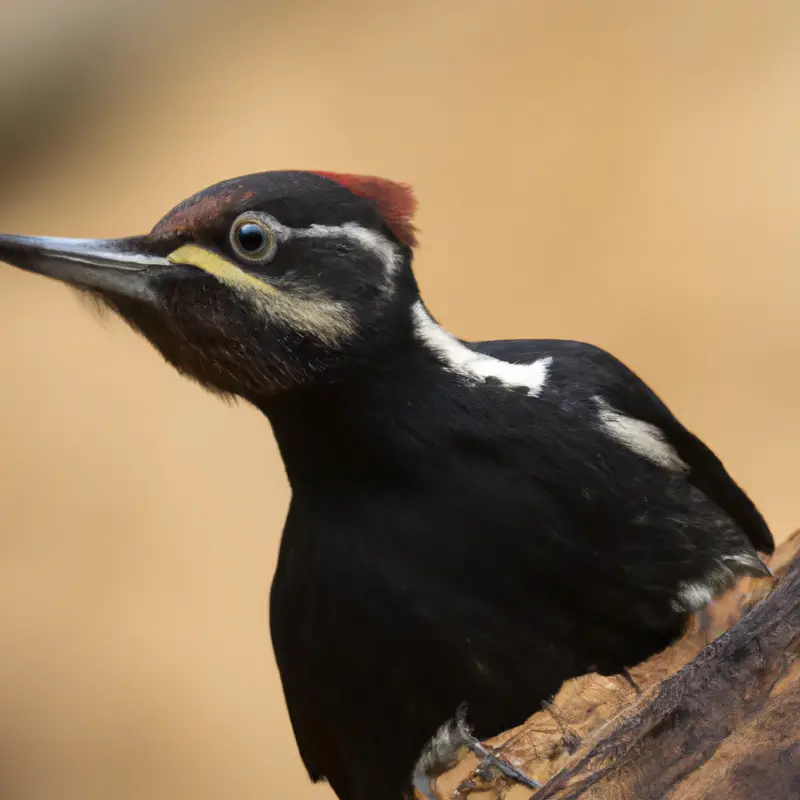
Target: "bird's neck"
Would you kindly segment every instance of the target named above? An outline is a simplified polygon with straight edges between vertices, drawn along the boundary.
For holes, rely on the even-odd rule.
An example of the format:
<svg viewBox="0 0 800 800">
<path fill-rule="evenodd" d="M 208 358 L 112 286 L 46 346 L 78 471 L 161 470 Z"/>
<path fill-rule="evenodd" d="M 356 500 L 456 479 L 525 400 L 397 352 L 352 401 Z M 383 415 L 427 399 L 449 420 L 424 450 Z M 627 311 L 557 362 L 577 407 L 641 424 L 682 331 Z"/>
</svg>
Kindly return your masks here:
<svg viewBox="0 0 800 800">
<path fill-rule="evenodd" d="M 442 428 L 447 425 L 454 396 L 463 404 L 467 399 L 457 378 L 443 366 L 441 357 L 420 332 L 419 325 L 412 322 L 406 334 L 400 336 L 374 358 L 346 377 L 328 384 L 303 387 L 256 403 L 270 420 L 290 481 L 295 489 L 300 483 L 364 480 L 386 471 L 395 473 L 413 469 L 441 436 Z M 430 317 L 425 317 L 429 331 L 449 337 Z"/>
</svg>

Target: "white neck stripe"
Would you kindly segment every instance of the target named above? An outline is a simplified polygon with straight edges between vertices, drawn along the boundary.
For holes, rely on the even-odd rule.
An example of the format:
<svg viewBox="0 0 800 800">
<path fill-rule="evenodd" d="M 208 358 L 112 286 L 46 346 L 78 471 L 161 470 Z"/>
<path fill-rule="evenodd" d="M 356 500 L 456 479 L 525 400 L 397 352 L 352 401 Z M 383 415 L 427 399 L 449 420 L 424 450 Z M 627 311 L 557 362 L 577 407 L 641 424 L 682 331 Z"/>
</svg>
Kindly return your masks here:
<svg viewBox="0 0 800 800">
<path fill-rule="evenodd" d="M 511 363 L 472 350 L 437 324 L 426 311 L 421 301 L 417 301 L 412 309 L 414 329 L 418 337 L 445 365 L 447 369 L 462 376 L 471 382 L 482 382 L 489 378 L 493 378 L 509 388 L 526 388 L 529 396 L 539 396 L 546 382 L 552 357 L 545 357 L 530 363 Z"/>
</svg>

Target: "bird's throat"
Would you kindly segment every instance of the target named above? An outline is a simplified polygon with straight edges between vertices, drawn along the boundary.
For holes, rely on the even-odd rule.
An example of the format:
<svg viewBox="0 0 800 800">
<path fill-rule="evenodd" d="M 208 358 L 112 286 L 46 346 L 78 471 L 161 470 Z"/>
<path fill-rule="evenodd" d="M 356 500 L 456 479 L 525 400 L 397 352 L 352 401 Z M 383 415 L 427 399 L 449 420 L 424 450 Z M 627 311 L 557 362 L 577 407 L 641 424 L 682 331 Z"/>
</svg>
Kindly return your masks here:
<svg viewBox="0 0 800 800">
<path fill-rule="evenodd" d="M 412 468 L 429 448 L 435 447 L 448 423 L 448 408 L 454 393 L 460 390 L 454 376 L 445 372 L 427 350 L 415 344 L 395 350 L 382 361 L 376 361 L 333 383 L 301 388 L 255 402 L 271 423 L 291 483 L 302 480 L 329 481 L 362 480 L 378 471 L 402 471 Z"/>
</svg>

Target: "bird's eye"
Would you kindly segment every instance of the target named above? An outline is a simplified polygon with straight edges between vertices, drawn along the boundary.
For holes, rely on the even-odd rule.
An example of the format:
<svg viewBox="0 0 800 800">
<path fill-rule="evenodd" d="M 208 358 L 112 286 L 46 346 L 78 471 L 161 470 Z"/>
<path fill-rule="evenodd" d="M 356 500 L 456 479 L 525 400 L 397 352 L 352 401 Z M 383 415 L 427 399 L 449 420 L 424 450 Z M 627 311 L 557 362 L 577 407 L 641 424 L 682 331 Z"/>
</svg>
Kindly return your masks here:
<svg viewBox="0 0 800 800">
<path fill-rule="evenodd" d="M 231 245 L 238 258 L 245 262 L 253 264 L 263 264 L 267 262 L 274 256 L 276 249 L 276 237 L 274 232 L 267 222 L 253 215 L 244 215 L 233 223 L 230 234 Z"/>
</svg>

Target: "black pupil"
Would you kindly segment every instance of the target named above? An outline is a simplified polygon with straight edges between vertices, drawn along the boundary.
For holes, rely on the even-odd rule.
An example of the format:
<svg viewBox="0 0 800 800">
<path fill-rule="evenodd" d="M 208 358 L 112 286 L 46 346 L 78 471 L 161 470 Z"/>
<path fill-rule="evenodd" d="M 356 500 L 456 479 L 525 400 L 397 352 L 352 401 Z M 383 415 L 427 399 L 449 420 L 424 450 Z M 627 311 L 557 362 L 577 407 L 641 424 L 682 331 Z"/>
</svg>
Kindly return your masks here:
<svg viewBox="0 0 800 800">
<path fill-rule="evenodd" d="M 263 249 L 266 244 L 266 234 L 262 228 L 254 223 L 245 223 L 237 230 L 237 241 L 242 250 L 247 253 L 253 254 Z"/>
</svg>

